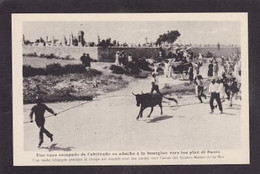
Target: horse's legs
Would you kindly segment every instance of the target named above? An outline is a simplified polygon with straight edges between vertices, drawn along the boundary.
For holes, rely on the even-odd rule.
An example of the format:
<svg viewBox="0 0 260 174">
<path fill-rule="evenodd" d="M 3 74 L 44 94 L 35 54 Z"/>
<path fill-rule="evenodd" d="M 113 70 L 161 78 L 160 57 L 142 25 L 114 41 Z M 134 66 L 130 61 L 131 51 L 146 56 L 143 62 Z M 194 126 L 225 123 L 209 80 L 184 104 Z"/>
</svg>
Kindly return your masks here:
<svg viewBox="0 0 260 174">
<path fill-rule="evenodd" d="M 139 117 L 142 118 L 142 113 L 144 109 L 141 105 L 139 113 L 136 119 L 139 119 Z"/>
<path fill-rule="evenodd" d="M 140 114 L 140 118 L 144 117 L 143 116 L 143 112 L 146 108 L 147 107 L 142 107 L 142 110 Z"/>
<path fill-rule="evenodd" d="M 153 111 L 153 107 L 151 107 L 151 110 L 148 116 L 146 117 L 150 117 L 150 116 Z"/>
<path fill-rule="evenodd" d="M 158 104 L 161 110 L 161 116 L 163 113 L 162 106 L 161 102 L 160 104 Z"/>
</svg>

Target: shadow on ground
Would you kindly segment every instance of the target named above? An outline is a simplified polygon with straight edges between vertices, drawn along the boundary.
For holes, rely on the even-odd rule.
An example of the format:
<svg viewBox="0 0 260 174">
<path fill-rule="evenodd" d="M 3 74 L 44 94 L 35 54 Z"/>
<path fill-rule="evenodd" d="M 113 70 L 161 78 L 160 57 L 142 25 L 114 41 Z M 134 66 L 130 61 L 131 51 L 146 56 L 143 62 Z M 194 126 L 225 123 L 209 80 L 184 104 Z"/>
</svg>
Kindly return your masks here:
<svg viewBox="0 0 260 174">
<path fill-rule="evenodd" d="M 238 115 L 236 114 L 223 112 L 223 114 L 228 115 Z"/>
<path fill-rule="evenodd" d="M 237 107 L 230 107 L 228 108 L 224 108 L 229 110 L 231 109 L 232 110 L 241 110 L 240 106 L 239 108 Z"/>
<path fill-rule="evenodd" d="M 71 151 L 73 150 L 71 149 L 75 147 L 66 147 L 67 148 L 57 146 L 57 143 L 52 144 L 50 147 L 41 147 L 41 149 L 46 149 L 50 151 Z"/>
<path fill-rule="evenodd" d="M 147 123 L 155 123 L 159 121 L 165 120 L 173 118 L 173 116 L 163 115 L 165 116 L 156 117 L 148 121 Z"/>
</svg>

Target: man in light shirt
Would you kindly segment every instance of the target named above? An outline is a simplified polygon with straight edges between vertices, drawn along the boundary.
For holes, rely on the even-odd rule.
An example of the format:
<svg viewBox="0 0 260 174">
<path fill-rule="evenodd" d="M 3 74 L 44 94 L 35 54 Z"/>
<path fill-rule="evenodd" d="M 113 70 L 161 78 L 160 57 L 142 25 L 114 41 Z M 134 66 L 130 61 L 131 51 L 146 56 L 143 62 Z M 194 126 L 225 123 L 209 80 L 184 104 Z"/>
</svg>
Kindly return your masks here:
<svg viewBox="0 0 260 174">
<path fill-rule="evenodd" d="M 217 103 L 221 114 L 223 113 L 222 105 L 221 103 L 220 96 L 221 86 L 217 83 L 216 83 L 215 79 L 213 79 L 209 86 L 209 92 L 211 96 L 210 99 L 210 106 L 211 110 L 210 114 L 214 113 L 214 107 L 213 103 L 215 99 Z"/>
</svg>

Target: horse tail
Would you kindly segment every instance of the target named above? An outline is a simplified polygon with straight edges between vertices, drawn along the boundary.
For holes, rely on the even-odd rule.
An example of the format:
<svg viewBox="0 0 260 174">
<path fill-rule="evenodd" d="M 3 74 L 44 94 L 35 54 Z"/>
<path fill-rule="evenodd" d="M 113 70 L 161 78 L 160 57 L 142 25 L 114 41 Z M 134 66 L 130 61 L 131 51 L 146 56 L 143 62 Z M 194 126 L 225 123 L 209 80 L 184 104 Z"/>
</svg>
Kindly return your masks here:
<svg viewBox="0 0 260 174">
<path fill-rule="evenodd" d="M 174 98 L 172 98 L 166 97 L 162 95 L 162 97 L 171 101 L 174 101 L 177 105 L 178 103 L 178 101 Z"/>
</svg>

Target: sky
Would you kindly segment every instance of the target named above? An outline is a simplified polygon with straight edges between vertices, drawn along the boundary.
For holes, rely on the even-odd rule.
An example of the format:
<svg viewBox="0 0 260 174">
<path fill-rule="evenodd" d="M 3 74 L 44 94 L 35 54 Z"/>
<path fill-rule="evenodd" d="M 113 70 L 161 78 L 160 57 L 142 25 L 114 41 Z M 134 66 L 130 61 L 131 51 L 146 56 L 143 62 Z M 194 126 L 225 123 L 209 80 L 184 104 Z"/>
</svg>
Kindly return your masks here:
<svg viewBox="0 0 260 174">
<path fill-rule="evenodd" d="M 85 40 L 88 42 L 97 42 L 97 35 L 99 35 L 101 39 L 111 38 L 112 40 L 116 40 L 123 44 L 123 42 L 130 43 L 145 43 L 145 39 L 147 36 L 148 42 L 155 42 L 159 36 L 159 35 L 171 30 L 178 30 L 181 34 L 181 35 L 176 42 L 184 44 L 217 44 L 218 42 L 221 44 L 235 44 L 240 45 L 240 22 L 236 21 L 134 21 L 115 21 L 117 22 L 109 21 L 84 21 L 80 22 L 23 22 L 23 31 L 25 38 L 34 41 L 40 37 L 46 38 L 47 35 L 50 38 L 54 37 L 60 39 L 64 36 L 68 37 L 70 34 L 77 35 L 79 30 L 85 31 Z"/>
</svg>

